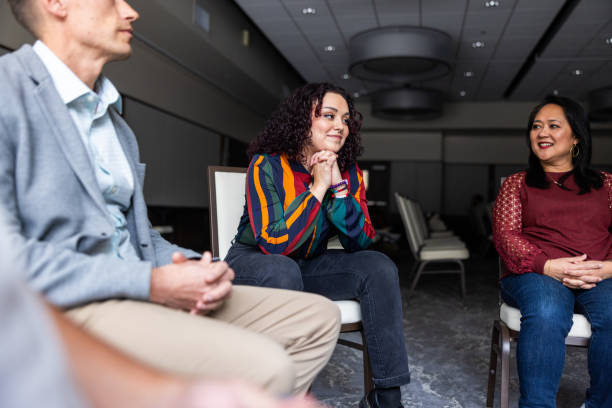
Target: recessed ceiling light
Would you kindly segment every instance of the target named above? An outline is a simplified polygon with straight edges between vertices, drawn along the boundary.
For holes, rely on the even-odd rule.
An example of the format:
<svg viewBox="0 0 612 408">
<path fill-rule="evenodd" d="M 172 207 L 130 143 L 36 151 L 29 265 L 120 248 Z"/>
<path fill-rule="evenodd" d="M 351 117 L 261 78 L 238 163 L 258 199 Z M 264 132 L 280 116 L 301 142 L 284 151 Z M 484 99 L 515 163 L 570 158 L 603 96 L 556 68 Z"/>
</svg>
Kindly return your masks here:
<svg viewBox="0 0 612 408">
<path fill-rule="evenodd" d="M 324 47 L 324 51 L 328 52 L 332 52 L 336 50 L 336 48 L 332 45 L 328 45 Z"/>
<path fill-rule="evenodd" d="M 485 43 L 482 41 L 476 41 L 471 44 L 472 48 L 483 48 L 485 47 Z"/>
<path fill-rule="evenodd" d="M 350 74 L 346 73 L 345 72 L 342 76 L 343 79 L 346 80 L 350 79 Z"/>
<path fill-rule="evenodd" d="M 359 98 L 360 96 L 359 92 L 354 92 L 353 95 L 354 98 Z"/>
<path fill-rule="evenodd" d="M 494 7 L 498 7 L 500 4 L 500 2 L 495 0 L 488 0 L 490 1 L 485 1 L 485 7 L 489 7 L 487 8 Z"/>
<path fill-rule="evenodd" d="M 464 77 L 469 78 L 473 77 L 474 76 L 474 72 L 472 71 L 465 71 L 463 74 Z"/>
<path fill-rule="evenodd" d="M 584 71 L 580 69 L 575 69 L 571 71 L 571 74 L 574 76 L 580 76 L 584 74 Z"/>
<path fill-rule="evenodd" d="M 305 15 L 314 15 L 316 14 L 316 10 L 315 8 L 307 7 L 309 8 L 304 8 L 302 9 L 302 13 Z"/>
<path fill-rule="evenodd" d="M 468 93 L 464 90 L 461 90 L 459 93 L 459 94 L 461 97 L 465 97 L 467 94 Z"/>
<path fill-rule="evenodd" d="M 554 89 L 552 92 L 552 94 L 556 96 L 559 95 L 559 91 L 558 89 Z"/>
<path fill-rule="evenodd" d="M 609 37 L 605 39 L 605 43 L 609 45 L 612 45 L 612 37 Z"/>
</svg>

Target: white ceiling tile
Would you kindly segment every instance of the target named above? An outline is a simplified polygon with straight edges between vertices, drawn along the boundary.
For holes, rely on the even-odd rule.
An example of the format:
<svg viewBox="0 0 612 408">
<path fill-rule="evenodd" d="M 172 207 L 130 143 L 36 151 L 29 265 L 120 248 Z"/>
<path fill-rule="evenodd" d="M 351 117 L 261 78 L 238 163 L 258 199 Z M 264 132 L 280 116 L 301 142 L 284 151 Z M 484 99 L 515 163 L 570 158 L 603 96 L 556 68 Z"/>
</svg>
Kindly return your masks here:
<svg viewBox="0 0 612 408">
<path fill-rule="evenodd" d="M 425 15 L 433 13 L 458 13 L 463 14 L 465 11 L 468 1 L 469 0 L 426 0 L 421 2 L 421 9 L 423 14 Z"/>
<path fill-rule="evenodd" d="M 339 80 L 348 67 L 348 51 L 346 47 L 351 37 L 360 32 L 381 26 L 398 25 L 420 25 L 441 30 L 450 35 L 456 60 L 452 62 L 455 72 L 444 78 L 420 85 L 429 85 L 449 93 L 451 99 L 464 100 L 493 100 L 502 98 L 504 93 L 563 5 L 566 0 L 500 0 L 500 7 L 486 8 L 483 0 L 236 0 L 236 2 L 298 71 L 309 81 L 327 80 L 346 85 L 347 89 L 365 89 L 371 92 L 385 85 L 353 79 Z M 533 100 L 551 91 L 551 87 L 563 85 L 575 95 L 584 94 L 591 88 L 609 86 L 612 81 L 612 47 L 605 45 L 605 39 L 612 36 L 612 0 L 582 0 L 557 33 L 534 66 L 521 81 L 511 99 Z M 588 62 L 592 65 L 584 64 L 586 75 L 581 79 L 566 77 L 574 62 Z M 314 7 L 318 12 L 310 17 L 301 13 L 304 7 Z M 485 49 L 473 49 L 471 43 L 478 40 L 485 41 Z M 465 99 L 457 96 L 458 88 L 465 88 L 469 94 Z M 322 50 L 325 45 L 334 45 L 337 52 L 327 53 Z M 469 80 L 462 76 L 465 70 L 474 71 L 475 77 Z"/>
<path fill-rule="evenodd" d="M 379 12 L 379 19 L 381 26 L 403 25 L 418 26 L 420 23 L 419 14 L 385 14 L 381 15 Z"/>
</svg>

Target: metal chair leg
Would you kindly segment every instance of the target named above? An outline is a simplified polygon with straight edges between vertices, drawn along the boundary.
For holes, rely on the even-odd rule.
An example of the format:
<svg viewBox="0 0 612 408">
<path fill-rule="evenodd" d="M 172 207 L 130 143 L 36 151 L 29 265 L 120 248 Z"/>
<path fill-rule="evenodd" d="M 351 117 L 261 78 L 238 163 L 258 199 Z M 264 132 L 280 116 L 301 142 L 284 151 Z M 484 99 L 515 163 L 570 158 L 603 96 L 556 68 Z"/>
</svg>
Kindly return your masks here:
<svg viewBox="0 0 612 408">
<path fill-rule="evenodd" d="M 495 320 L 492 331 L 491 344 L 491 349 L 489 369 L 488 383 L 486 403 L 486 408 L 493 408 L 496 382 L 497 367 L 498 353 L 498 345 L 500 341 L 499 331 L 498 326 L 498 322 Z"/>
<path fill-rule="evenodd" d="M 365 334 L 363 329 L 359 332 L 361 333 L 363 348 L 363 362 L 364 384 L 364 389 L 366 396 L 374 387 L 372 379 L 371 367 L 368 349 Z"/>
<path fill-rule="evenodd" d="M 412 282 L 409 291 L 412 294 L 414 291 L 420 278 L 425 267 L 428 262 L 421 262 L 419 265 Z"/>
<path fill-rule="evenodd" d="M 466 285 L 465 272 L 465 268 L 463 262 L 460 260 L 456 260 L 459 265 L 460 273 L 459 271 L 460 276 L 461 294 L 462 298 L 465 298 L 466 294 Z"/>
<path fill-rule="evenodd" d="M 504 325 L 500 325 L 501 331 L 501 387 L 500 402 L 501 408 L 509 408 L 509 377 L 510 355 L 510 334 L 508 328 Z"/>
</svg>

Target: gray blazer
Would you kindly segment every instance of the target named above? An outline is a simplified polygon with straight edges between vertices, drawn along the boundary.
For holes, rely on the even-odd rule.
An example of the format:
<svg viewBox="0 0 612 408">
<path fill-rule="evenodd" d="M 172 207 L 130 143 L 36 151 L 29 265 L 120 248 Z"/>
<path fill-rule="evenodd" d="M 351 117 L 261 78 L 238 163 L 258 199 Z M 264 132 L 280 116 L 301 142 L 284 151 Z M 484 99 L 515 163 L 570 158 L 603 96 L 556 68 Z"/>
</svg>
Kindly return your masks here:
<svg viewBox="0 0 612 408">
<path fill-rule="evenodd" d="M 95 178 L 94 170 L 76 127 L 42 62 L 28 44 L 16 51 L 0 58 L 0 202 L 9 215 L 9 221 L 18 233 L 18 254 L 25 264 L 28 281 L 52 302 L 64 308 L 103 299 L 116 298 L 148 299 L 151 268 L 170 263 L 172 252 L 179 250 L 190 258 L 199 254 L 170 244 L 151 228 L 142 190 L 146 165 L 139 162 L 139 154 L 135 136 L 125 122 L 113 108 L 108 109 L 134 176 L 134 193 L 127 217 L 131 241 L 142 261 L 128 262 L 109 255 L 89 255 L 102 246 L 106 247 L 114 232 L 114 228 Z"/>
</svg>

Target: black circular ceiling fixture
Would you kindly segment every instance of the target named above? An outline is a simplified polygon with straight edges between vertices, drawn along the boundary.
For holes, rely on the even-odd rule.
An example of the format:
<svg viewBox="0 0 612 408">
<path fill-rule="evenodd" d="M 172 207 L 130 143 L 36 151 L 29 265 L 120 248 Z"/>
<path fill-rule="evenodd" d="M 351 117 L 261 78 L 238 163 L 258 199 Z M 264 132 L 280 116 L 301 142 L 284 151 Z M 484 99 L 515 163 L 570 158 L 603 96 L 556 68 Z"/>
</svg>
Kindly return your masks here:
<svg viewBox="0 0 612 408">
<path fill-rule="evenodd" d="M 362 79 L 403 83 L 432 79 L 444 76 L 450 72 L 451 48 L 451 36 L 441 31 L 429 28 L 408 26 L 391 26 L 364 31 L 351 38 L 349 46 L 350 56 L 350 63 L 349 70 L 352 75 Z"/>
<path fill-rule="evenodd" d="M 608 87 L 591 91 L 589 94 L 589 116 L 592 121 L 612 121 L 612 87 Z"/>
<path fill-rule="evenodd" d="M 383 90 L 373 93 L 371 97 L 372 115 L 379 118 L 398 120 L 424 120 L 437 118 L 442 115 L 442 107 L 444 98 L 442 93 L 436 90 L 425 88 L 403 87 Z"/>
</svg>

